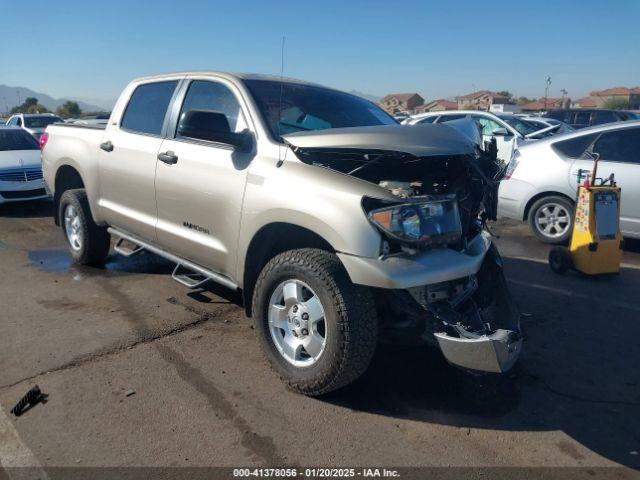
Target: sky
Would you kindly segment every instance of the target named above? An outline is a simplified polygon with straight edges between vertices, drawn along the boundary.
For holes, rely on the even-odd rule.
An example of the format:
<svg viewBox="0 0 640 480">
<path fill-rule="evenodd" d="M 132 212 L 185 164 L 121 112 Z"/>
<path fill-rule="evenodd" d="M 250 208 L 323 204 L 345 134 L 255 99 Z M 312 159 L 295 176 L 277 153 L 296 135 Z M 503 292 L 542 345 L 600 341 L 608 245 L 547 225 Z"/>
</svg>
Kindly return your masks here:
<svg viewBox="0 0 640 480">
<path fill-rule="evenodd" d="M 587 0 L 485 1 L 425 0 L 421 1 L 277 0 L 176 1 L 170 0 L 32 1 L 0 0 L 0 84 L 26 87 L 57 97 L 70 97 L 104 103 L 112 102 L 129 80 L 143 75 L 188 70 L 216 70 L 280 74 L 281 65 L 281 42 L 285 36 L 284 76 L 305 79 L 348 91 L 354 90 L 380 96 L 387 93 L 418 92 L 426 99 L 450 98 L 479 89 L 507 90 L 518 96 L 543 97 L 546 77 L 551 76 L 550 96 L 560 96 L 563 88 L 575 99 L 611 86 L 640 86 L 640 0 Z"/>
</svg>

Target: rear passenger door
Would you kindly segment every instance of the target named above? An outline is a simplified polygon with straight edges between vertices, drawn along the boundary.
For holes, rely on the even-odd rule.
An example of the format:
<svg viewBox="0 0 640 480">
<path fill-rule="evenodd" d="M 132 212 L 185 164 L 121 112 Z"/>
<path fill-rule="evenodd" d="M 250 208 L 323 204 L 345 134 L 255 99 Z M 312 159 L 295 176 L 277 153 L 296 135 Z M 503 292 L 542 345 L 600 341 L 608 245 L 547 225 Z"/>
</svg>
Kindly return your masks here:
<svg viewBox="0 0 640 480">
<path fill-rule="evenodd" d="M 614 172 L 616 182 L 621 188 L 621 212 L 620 225 L 622 231 L 636 237 L 640 237 L 640 128 L 627 128 L 603 133 L 592 147 L 593 152 L 600 154 L 601 160 L 599 164 L 597 176 L 604 178 Z"/>
<path fill-rule="evenodd" d="M 166 127 L 165 123 L 168 108 L 180 79 L 174 79 L 141 84 L 135 87 L 118 125 L 108 125 L 99 153 L 100 183 L 101 190 L 98 202 L 104 217 L 109 224 L 123 229 L 151 241 L 156 239 L 155 225 L 157 220 L 157 214 L 155 192 L 155 176 L 157 157 Z"/>
<path fill-rule="evenodd" d="M 195 78 L 183 84 L 172 114 L 171 129 L 161 147 L 161 153 L 172 157 L 172 162 L 158 161 L 156 179 L 156 192 L 158 212 L 157 235 L 161 246 L 196 263 L 233 278 L 235 274 L 237 244 L 244 191 L 248 166 L 254 155 L 255 145 L 248 151 L 199 138 L 197 129 L 190 137 L 180 135 L 179 128 L 188 111 L 218 112 L 225 115 L 231 132 L 240 132 L 250 128 L 242 98 L 234 85 L 222 79 Z"/>
</svg>

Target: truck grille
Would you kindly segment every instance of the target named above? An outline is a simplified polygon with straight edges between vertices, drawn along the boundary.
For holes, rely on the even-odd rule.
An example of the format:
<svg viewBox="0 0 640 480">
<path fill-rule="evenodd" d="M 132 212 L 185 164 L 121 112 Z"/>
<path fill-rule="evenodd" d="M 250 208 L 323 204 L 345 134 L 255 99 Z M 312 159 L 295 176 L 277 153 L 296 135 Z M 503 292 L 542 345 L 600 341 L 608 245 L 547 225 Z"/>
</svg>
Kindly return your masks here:
<svg viewBox="0 0 640 480">
<path fill-rule="evenodd" d="M 37 167 L 17 168 L 0 170 L 0 181 L 17 182 L 26 182 L 41 179 L 43 178 L 42 168 L 38 166 Z"/>
</svg>

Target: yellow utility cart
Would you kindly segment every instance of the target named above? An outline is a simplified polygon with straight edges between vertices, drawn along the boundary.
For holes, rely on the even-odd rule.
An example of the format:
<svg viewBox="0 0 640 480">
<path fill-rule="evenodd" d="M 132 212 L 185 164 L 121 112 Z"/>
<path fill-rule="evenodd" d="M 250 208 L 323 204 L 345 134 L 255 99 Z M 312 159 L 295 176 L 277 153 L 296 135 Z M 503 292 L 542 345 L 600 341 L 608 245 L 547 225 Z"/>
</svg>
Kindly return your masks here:
<svg viewBox="0 0 640 480">
<path fill-rule="evenodd" d="M 563 274 L 571 268 L 588 275 L 610 274 L 619 272 L 622 253 L 623 241 L 619 226 L 621 188 L 617 187 L 613 174 L 607 179 L 596 178 L 599 156 L 592 154 L 594 165 L 590 179 L 585 180 L 581 186 L 583 172 L 578 172 L 578 189 L 573 230 L 568 251 L 565 247 L 554 247 L 549 254 L 549 264 L 552 270 L 559 274 Z"/>
</svg>

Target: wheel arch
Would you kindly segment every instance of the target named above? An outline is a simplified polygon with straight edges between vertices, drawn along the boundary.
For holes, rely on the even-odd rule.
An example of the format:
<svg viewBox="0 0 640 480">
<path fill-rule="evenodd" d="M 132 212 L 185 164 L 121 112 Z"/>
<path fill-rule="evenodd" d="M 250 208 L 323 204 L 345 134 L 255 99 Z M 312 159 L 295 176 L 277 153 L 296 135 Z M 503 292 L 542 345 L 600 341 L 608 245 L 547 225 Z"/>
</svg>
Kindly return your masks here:
<svg viewBox="0 0 640 480">
<path fill-rule="evenodd" d="M 53 202 L 55 224 L 59 225 L 58 211 L 60 199 L 64 192 L 71 189 L 81 188 L 85 188 L 84 180 L 78 170 L 74 167 L 65 163 L 59 167 L 56 172 L 55 178 Z"/>
<path fill-rule="evenodd" d="M 249 244 L 245 257 L 243 276 L 243 301 L 247 316 L 252 317 L 252 300 L 254 288 L 258 277 L 264 266 L 275 256 L 285 251 L 300 248 L 316 248 L 334 253 L 336 251 L 327 240 L 317 233 L 302 226 L 284 222 L 275 222 L 263 226 L 255 233 Z"/>
</svg>

